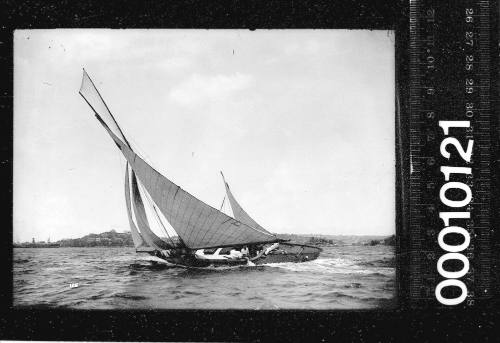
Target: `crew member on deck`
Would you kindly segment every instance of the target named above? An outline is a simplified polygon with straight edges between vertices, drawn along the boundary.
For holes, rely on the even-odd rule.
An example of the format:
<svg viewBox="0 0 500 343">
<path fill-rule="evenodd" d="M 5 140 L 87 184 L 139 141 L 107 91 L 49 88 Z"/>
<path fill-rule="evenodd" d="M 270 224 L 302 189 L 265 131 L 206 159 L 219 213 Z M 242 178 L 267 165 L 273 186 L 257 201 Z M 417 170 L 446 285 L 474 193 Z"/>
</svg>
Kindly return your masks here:
<svg viewBox="0 0 500 343">
<path fill-rule="evenodd" d="M 231 249 L 229 254 L 231 258 L 240 258 L 242 257 L 242 253 L 239 251 L 233 248 Z"/>
<path fill-rule="evenodd" d="M 248 257 L 249 253 L 249 250 L 247 246 L 245 244 L 241 250 L 241 252 L 242 256 L 247 257 Z"/>
</svg>

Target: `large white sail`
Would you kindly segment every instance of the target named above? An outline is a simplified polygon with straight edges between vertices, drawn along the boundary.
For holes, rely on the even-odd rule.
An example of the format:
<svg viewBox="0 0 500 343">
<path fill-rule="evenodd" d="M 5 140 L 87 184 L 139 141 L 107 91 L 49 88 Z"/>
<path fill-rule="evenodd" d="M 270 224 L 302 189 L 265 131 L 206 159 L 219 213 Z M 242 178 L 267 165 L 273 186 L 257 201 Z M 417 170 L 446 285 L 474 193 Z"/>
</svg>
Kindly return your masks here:
<svg viewBox="0 0 500 343">
<path fill-rule="evenodd" d="M 229 201 L 234 218 L 247 225 L 255 228 L 263 232 L 272 234 L 257 223 L 257 222 L 246 213 L 241 206 L 236 200 L 233 195 L 230 189 L 228 184 L 225 179 L 221 171 L 221 173 L 226 191 L 227 197 Z"/>
<path fill-rule="evenodd" d="M 107 131 L 127 160 L 137 177 L 156 205 L 187 247 L 193 249 L 249 244 L 274 242 L 281 241 L 277 237 L 264 230 L 258 229 L 245 224 L 206 204 L 190 194 L 155 170 L 131 149 L 118 125 L 88 75 L 84 72 L 80 93 L 95 112 L 96 117 Z M 106 118 L 105 120 L 97 110 L 102 110 Z M 118 129 L 112 129 L 108 124 L 108 120 L 113 123 L 112 127 Z"/>
<path fill-rule="evenodd" d="M 138 227 L 145 241 L 152 247 L 159 250 L 175 248 L 173 246 L 164 241 L 153 232 L 150 227 L 142 199 L 140 195 L 139 189 L 137 183 L 137 178 L 132 170 L 131 175 L 132 195 L 134 212 Z"/>
</svg>

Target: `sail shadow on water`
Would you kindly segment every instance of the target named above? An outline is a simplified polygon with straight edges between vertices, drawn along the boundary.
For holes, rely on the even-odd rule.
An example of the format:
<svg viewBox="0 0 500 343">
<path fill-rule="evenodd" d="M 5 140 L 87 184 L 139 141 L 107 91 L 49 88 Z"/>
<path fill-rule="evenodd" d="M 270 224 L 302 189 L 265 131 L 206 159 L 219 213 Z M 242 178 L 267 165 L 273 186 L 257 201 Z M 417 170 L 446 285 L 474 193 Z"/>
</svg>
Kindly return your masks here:
<svg viewBox="0 0 500 343">
<path fill-rule="evenodd" d="M 264 264 L 290 262 L 304 262 L 315 260 L 323 249 L 317 247 L 292 243 L 279 238 L 261 226 L 246 213 L 233 196 L 224 178 L 226 193 L 232 209 L 234 218 L 198 199 L 151 167 L 132 147 L 89 76 L 84 69 L 79 93 L 91 108 L 98 120 L 110 136 L 127 161 L 125 176 L 125 199 L 129 223 L 136 252 L 145 253 L 177 266 L 197 268 L 211 268 L 219 266 L 251 266 Z M 163 230 L 164 236 L 160 237 L 152 228 L 154 223 Z M 170 225 L 171 230 L 167 230 L 166 222 Z"/>
</svg>

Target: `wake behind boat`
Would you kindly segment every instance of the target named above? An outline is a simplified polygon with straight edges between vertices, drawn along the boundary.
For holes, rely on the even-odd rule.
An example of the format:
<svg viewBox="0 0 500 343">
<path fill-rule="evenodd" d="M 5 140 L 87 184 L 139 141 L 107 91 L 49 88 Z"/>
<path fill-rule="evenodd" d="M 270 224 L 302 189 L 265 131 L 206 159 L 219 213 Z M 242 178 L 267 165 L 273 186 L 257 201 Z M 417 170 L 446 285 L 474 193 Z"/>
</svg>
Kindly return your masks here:
<svg viewBox="0 0 500 343">
<path fill-rule="evenodd" d="M 111 137 L 124 156 L 127 162 L 125 177 L 125 198 L 129 222 L 136 252 L 149 254 L 160 258 L 169 263 L 191 267 L 206 267 L 214 265 L 253 265 L 283 262 L 304 262 L 316 259 L 321 251 L 318 247 L 292 243 L 279 238 L 258 224 L 246 213 L 233 196 L 225 179 L 226 194 L 233 212 L 232 217 L 198 199 L 174 183 L 154 169 L 134 151 L 91 79 L 84 69 L 82 82 L 79 93 L 93 110 L 96 117 Z M 153 223 L 167 236 L 162 238 L 152 230 Z M 175 232 L 167 230 L 169 225 Z"/>
</svg>

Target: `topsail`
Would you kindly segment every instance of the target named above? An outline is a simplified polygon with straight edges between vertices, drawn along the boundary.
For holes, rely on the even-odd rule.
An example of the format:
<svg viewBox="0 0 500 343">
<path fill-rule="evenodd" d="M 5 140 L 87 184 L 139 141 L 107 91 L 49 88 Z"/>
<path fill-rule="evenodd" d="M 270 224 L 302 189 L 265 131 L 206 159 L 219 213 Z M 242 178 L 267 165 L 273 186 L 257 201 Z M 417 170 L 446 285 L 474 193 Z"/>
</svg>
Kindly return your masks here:
<svg viewBox="0 0 500 343">
<path fill-rule="evenodd" d="M 221 173 L 226 190 L 226 192 L 233 214 L 234 218 L 247 225 L 255 228 L 263 232 L 271 234 L 271 233 L 258 224 L 256 221 L 247 214 L 236 200 L 233 195 L 230 189 L 228 184 L 225 179 L 223 174 Z"/>
<path fill-rule="evenodd" d="M 123 154 L 133 171 L 132 175 L 133 181 L 136 177 L 166 219 L 177 233 L 186 247 L 192 249 L 196 249 L 229 246 L 259 243 L 269 243 L 281 241 L 274 235 L 260 227 L 255 227 L 231 217 L 203 202 L 184 190 L 154 169 L 132 150 L 123 133 L 97 90 L 85 71 L 84 72 L 80 93 L 91 107 L 96 116 Z M 140 211 L 140 202 L 134 201 L 135 209 Z M 141 232 L 142 238 L 146 241 L 146 235 Z M 135 186 L 132 182 L 132 192 Z M 134 197 L 141 195 L 136 193 Z"/>
</svg>

